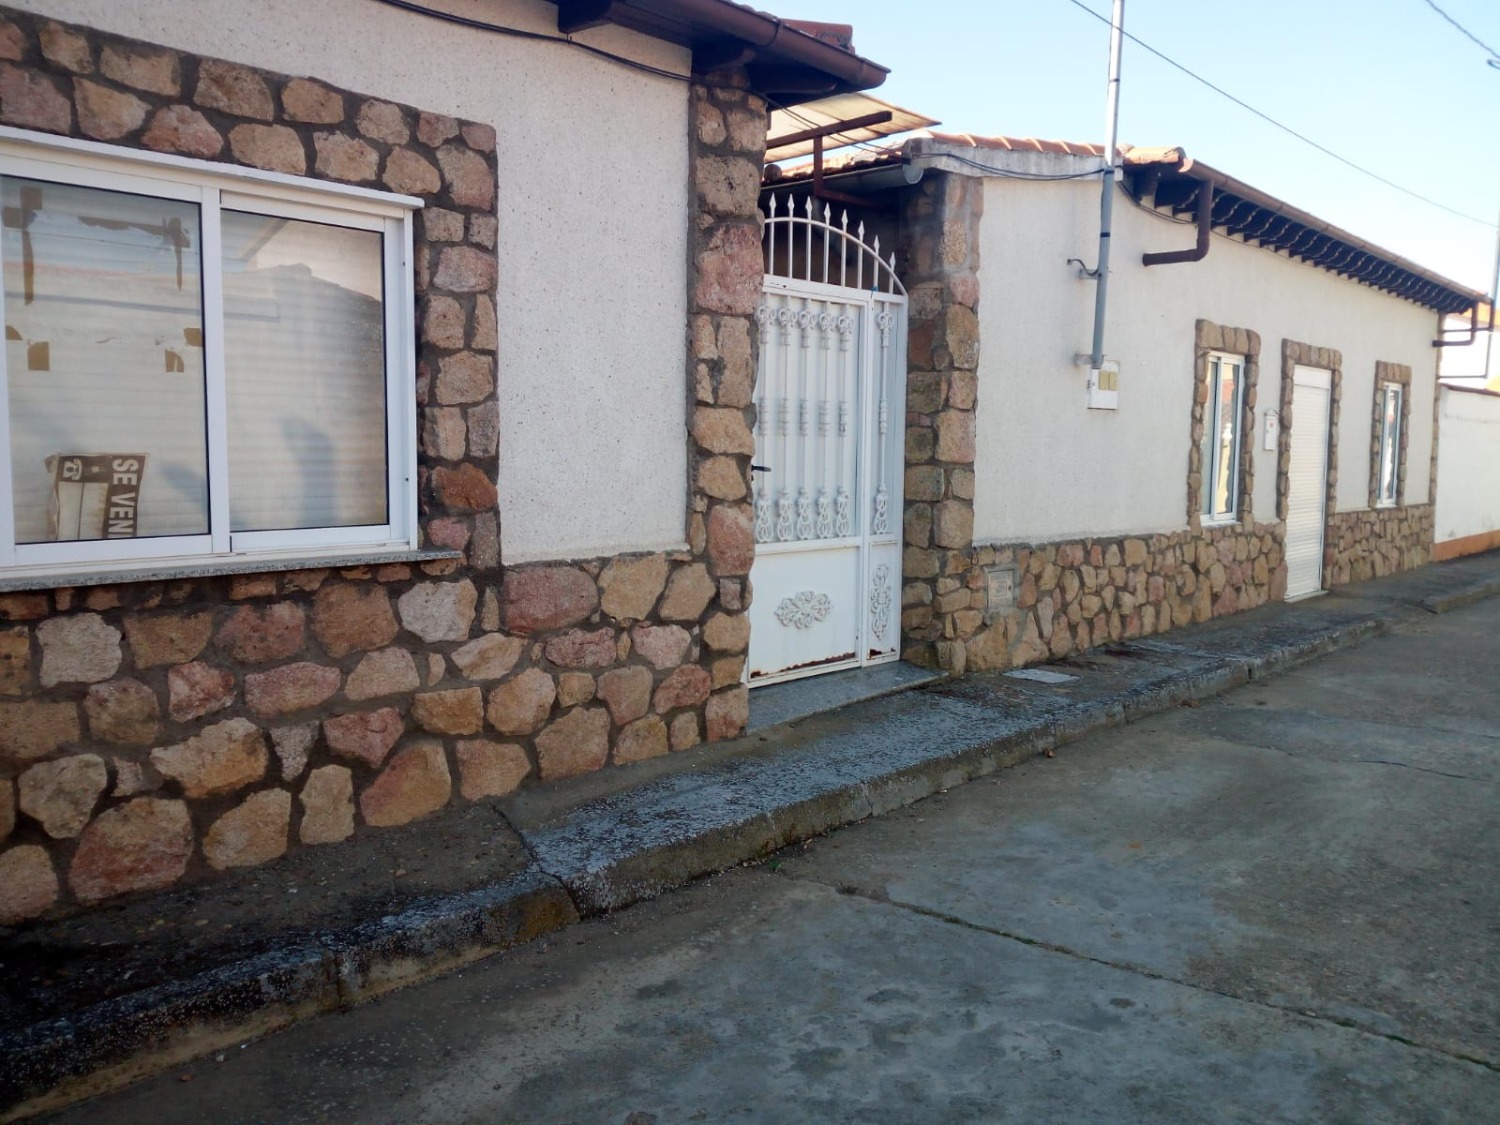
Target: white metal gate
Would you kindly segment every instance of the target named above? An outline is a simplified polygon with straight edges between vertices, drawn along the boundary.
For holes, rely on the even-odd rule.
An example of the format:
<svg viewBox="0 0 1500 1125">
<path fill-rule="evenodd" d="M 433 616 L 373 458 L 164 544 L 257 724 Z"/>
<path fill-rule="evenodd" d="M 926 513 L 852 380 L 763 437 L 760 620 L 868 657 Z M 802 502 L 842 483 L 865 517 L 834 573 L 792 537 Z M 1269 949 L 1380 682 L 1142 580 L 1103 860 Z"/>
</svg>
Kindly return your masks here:
<svg viewBox="0 0 1500 1125">
<path fill-rule="evenodd" d="M 1290 599 L 1321 592 L 1326 512 L 1331 386 L 1332 374 L 1327 370 L 1298 366 L 1293 371 L 1292 417 L 1286 538 L 1287 585 L 1286 596 Z"/>
<path fill-rule="evenodd" d="M 906 297 L 890 258 L 882 259 L 878 237 L 866 243 L 863 223 L 851 232 L 847 211 L 836 222 L 828 206 L 818 215 L 810 198 L 803 207 L 773 197 L 764 235 L 766 270 L 763 299 L 757 315 L 760 330 L 754 499 L 757 549 L 748 676 L 753 685 L 897 659 L 899 654 L 906 333 Z"/>
</svg>

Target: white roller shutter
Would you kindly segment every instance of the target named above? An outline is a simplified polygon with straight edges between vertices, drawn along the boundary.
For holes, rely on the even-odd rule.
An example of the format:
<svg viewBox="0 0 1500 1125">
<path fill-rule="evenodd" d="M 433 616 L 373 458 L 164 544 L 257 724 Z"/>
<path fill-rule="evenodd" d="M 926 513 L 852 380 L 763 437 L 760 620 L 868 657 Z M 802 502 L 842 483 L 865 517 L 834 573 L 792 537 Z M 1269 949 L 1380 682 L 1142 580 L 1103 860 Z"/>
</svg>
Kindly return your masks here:
<svg viewBox="0 0 1500 1125">
<path fill-rule="evenodd" d="M 1294 371 L 1288 516 L 1286 534 L 1286 557 L 1288 569 L 1287 598 L 1294 598 L 1321 591 L 1328 467 L 1328 443 L 1331 389 L 1331 372 L 1298 366 Z"/>
</svg>

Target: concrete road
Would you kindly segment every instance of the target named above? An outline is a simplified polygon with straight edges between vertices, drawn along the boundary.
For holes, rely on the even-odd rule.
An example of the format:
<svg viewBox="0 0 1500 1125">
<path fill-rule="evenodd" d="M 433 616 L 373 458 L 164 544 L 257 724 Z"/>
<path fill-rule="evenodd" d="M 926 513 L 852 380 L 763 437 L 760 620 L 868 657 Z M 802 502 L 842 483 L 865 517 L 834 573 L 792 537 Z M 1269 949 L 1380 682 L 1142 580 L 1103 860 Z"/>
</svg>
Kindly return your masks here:
<svg viewBox="0 0 1500 1125">
<path fill-rule="evenodd" d="M 1199 706 L 1091 737 L 1031 763 L 534 945 L 341 1016 L 328 1017 L 70 1111 L 66 1122 L 603 1122 L 635 1124 L 689 1122 L 1500 1122 L 1500 599 L 1400 628 L 1397 632 Z"/>
</svg>

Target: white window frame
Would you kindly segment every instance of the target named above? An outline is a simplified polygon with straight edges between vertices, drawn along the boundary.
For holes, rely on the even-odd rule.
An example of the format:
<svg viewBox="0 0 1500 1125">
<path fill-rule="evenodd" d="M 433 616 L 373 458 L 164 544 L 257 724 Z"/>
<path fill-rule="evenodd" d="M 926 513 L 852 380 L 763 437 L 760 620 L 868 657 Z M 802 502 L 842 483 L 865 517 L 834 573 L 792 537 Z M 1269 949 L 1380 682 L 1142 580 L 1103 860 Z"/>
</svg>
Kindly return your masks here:
<svg viewBox="0 0 1500 1125">
<path fill-rule="evenodd" d="M 1405 397 L 1405 386 L 1396 382 L 1382 382 L 1379 389 L 1380 425 L 1376 471 L 1376 508 L 1393 508 L 1398 506 L 1400 495 L 1401 443 Z M 1393 393 L 1395 397 L 1394 420 L 1388 423 L 1388 400 Z M 1391 492 L 1387 495 L 1385 487 L 1388 467 L 1392 470 L 1389 475 Z"/>
<path fill-rule="evenodd" d="M 290 558 L 367 556 L 372 559 L 409 553 L 417 549 L 415 354 L 413 216 L 423 201 L 408 196 L 0 127 L 0 178 L 7 175 L 193 202 L 200 211 L 209 504 L 209 531 L 206 535 L 15 544 L 7 357 L 0 349 L 0 580 L 52 574 L 85 575 L 161 567 L 263 560 L 282 565 Z M 247 532 L 230 531 L 227 397 L 224 353 L 220 218 L 223 210 L 244 211 L 377 232 L 382 234 L 386 381 L 387 523 L 372 526 Z"/>
<path fill-rule="evenodd" d="M 1213 526 L 1234 524 L 1240 520 L 1241 486 L 1240 462 L 1243 452 L 1247 357 L 1225 352 L 1210 352 L 1207 358 L 1208 401 L 1205 405 L 1205 434 L 1214 434 L 1214 440 L 1209 443 L 1210 456 L 1200 468 L 1202 475 L 1199 500 L 1199 512 L 1202 525 Z M 1238 372 L 1233 414 L 1234 440 L 1231 453 L 1230 509 L 1224 513 L 1213 513 L 1212 508 L 1213 485 L 1219 473 L 1221 446 L 1217 439 L 1223 424 L 1220 412 L 1222 372 L 1225 364 L 1234 364 Z"/>
</svg>

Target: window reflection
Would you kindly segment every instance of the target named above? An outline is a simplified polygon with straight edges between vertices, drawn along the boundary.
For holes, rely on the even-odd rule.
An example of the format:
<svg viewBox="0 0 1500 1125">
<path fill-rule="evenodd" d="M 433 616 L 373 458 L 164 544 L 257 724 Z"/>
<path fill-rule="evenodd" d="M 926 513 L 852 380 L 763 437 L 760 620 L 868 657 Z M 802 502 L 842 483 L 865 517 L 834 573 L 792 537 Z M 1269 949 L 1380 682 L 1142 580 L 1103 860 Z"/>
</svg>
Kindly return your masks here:
<svg viewBox="0 0 1500 1125">
<path fill-rule="evenodd" d="M 5 319 L 16 543 L 203 534 L 209 531 L 199 210 L 195 204 L 6 176 L 0 183 Z"/>
<path fill-rule="evenodd" d="M 225 210 L 222 220 L 227 391 L 230 428 L 231 529 L 237 531 L 376 525 L 387 523 L 386 442 L 382 240 L 379 233 Z"/>
</svg>

